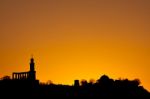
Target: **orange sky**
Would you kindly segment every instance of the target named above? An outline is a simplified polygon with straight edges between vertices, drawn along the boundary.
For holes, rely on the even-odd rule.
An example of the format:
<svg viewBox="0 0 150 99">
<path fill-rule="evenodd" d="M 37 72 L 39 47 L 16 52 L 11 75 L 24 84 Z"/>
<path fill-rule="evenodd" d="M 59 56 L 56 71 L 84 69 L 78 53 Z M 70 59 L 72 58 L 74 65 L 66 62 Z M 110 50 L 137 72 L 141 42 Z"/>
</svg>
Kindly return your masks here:
<svg viewBox="0 0 150 99">
<path fill-rule="evenodd" d="M 29 71 L 29 62 L 31 54 L 33 54 L 35 59 L 36 64 L 37 78 L 43 82 L 51 79 L 54 83 L 73 84 L 74 79 L 84 79 L 88 80 L 92 78 L 97 80 L 101 75 L 106 74 L 115 79 L 122 78 L 127 78 L 132 79 L 139 78 L 146 89 L 150 90 L 150 76 L 149 78 L 150 72 L 150 25 L 150 0 L 0 0 L 0 77 L 7 75 L 11 75 L 12 72 L 17 71 Z"/>
</svg>

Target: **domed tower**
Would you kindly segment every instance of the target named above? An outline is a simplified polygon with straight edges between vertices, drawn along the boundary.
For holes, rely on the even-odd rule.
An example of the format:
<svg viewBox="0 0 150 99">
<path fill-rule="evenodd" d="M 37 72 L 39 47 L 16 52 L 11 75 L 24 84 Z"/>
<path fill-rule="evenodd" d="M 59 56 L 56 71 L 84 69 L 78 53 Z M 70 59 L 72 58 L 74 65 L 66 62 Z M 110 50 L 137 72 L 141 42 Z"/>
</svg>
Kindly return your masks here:
<svg viewBox="0 0 150 99">
<path fill-rule="evenodd" d="M 29 78 L 31 80 L 36 80 L 36 76 L 35 65 L 33 57 L 30 59 L 30 65 Z"/>
</svg>

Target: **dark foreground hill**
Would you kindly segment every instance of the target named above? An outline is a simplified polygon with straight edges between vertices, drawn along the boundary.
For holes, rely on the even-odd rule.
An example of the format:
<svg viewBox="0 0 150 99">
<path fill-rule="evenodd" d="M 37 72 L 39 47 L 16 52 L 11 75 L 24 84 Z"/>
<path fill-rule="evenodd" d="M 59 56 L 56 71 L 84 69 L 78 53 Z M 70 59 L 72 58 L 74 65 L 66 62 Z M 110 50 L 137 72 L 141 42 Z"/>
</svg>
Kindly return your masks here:
<svg viewBox="0 0 150 99">
<path fill-rule="evenodd" d="M 14 98 L 18 98 L 22 99 L 26 98 L 40 98 L 44 99 L 63 98 L 74 98 L 72 97 L 81 98 L 88 98 L 95 99 L 93 98 L 100 99 L 143 99 L 150 99 L 150 93 L 145 89 L 141 86 L 139 80 L 131 80 L 125 79 L 121 80 L 114 80 L 105 75 L 102 76 L 102 77 L 95 82 L 80 81 L 82 82 L 80 84 L 78 80 L 75 80 L 75 84 L 72 86 L 66 85 L 46 84 L 38 84 L 40 83 L 36 80 L 37 81 L 25 80 L 13 80 L 9 79 L 1 80 L 0 83 L 0 97 L 7 98 L 9 97 Z"/>
</svg>

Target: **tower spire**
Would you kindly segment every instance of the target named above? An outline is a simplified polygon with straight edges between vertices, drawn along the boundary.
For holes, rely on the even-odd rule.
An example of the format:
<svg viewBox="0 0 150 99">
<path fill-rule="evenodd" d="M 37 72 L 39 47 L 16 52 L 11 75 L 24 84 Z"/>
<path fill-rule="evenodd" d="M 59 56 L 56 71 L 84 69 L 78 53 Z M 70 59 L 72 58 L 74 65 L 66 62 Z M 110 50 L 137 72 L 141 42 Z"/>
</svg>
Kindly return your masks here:
<svg viewBox="0 0 150 99">
<path fill-rule="evenodd" d="M 31 57 L 30 62 L 30 71 L 34 71 L 34 59 L 35 58 Z"/>
<path fill-rule="evenodd" d="M 35 75 L 36 77 L 35 65 L 33 56 L 31 56 L 30 63 L 30 69 L 29 74 L 30 72 L 30 77 L 29 78 L 33 80 L 37 79 L 36 78 Z"/>
</svg>

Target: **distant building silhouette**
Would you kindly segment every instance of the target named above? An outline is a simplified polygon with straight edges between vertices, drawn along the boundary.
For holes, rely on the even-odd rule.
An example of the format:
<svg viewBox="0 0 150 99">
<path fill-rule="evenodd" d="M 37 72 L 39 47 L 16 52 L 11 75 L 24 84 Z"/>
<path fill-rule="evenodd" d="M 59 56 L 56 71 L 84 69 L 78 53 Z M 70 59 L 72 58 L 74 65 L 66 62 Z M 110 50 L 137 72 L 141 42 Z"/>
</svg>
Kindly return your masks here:
<svg viewBox="0 0 150 99">
<path fill-rule="evenodd" d="M 79 86 L 79 80 L 74 80 L 74 86 Z"/>
<path fill-rule="evenodd" d="M 13 72 L 12 75 L 12 79 L 15 80 L 36 80 L 36 76 L 35 65 L 33 57 L 30 59 L 30 71 L 26 72 Z"/>
</svg>

